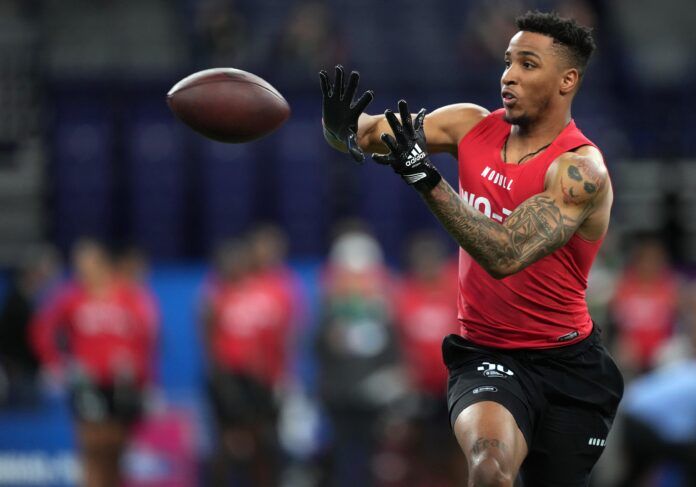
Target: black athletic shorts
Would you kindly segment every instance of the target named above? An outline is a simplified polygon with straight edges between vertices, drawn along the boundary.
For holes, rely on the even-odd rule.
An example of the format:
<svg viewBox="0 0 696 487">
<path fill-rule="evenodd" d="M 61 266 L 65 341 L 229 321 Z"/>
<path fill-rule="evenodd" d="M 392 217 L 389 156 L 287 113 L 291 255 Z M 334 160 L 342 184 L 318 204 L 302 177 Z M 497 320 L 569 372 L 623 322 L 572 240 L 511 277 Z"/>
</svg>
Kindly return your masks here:
<svg viewBox="0 0 696 487">
<path fill-rule="evenodd" d="M 73 415 L 77 420 L 92 422 L 100 422 L 113 420 L 128 424 L 135 422 L 142 416 L 144 403 L 144 395 L 142 389 L 132 386 L 118 386 L 110 385 L 106 386 L 90 384 L 72 385 L 70 392 L 70 404 Z"/>
<path fill-rule="evenodd" d="M 231 372 L 215 372 L 210 378 L 208 384 L 209 393 L 214 411 L 219 422 L 225 426 L 249 425 L 276 421 L 277 413 L 276 401 L 272 390 L 266 385 L 250 376 Z"/>
<path fill-rule="evenodd" d="M 458 335 L 448 335 L 443 342 L 443 359 L 449 371 L 448 394 L 449 415 L 452 426 L 464 408 L 481 401 L 493 401 L 502 405 L 512 413 L 528 444 L 528 455 L 521 468 L 520 475 L 526 487 L 544 487 L 587 486 L 592 469 L 602 452 L 620 400 L 623 394 L 623 379 L 621 373 L 601 342 L 599 329 L 595 327 L 591 335 L 582 341 L 569 346 L 542 350 L 506 350 L 477 346 Z"/>
</svg>

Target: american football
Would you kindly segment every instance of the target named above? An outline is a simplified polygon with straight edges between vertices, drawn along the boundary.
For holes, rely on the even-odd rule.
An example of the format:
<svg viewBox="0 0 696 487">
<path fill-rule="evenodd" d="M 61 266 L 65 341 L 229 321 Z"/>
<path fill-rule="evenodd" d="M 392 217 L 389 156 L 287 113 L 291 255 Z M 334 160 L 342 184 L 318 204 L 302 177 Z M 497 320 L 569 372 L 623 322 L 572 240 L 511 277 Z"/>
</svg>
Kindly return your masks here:
<svg viewBox="0 0 696 487">
<path fill-rule="evenodd" d="M 231 143 L 240 143 L 252 141 L 270 133 L 282 125 L 290 115 L 290 108 L 284 97 L 269 83 L 256 75 L 235 68 L 217 68 L 197 72 L 176 83 L 167 94 L 167 102 L 176 116 L 194 130 L 207 137 L 217 141 Z"/>
</svg>

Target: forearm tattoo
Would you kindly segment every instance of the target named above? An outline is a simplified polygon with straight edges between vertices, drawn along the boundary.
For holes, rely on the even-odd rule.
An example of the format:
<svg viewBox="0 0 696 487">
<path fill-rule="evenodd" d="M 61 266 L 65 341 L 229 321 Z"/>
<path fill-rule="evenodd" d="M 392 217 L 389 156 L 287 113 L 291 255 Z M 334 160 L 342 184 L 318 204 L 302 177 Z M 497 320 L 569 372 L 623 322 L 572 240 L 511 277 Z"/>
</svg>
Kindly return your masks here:
<svg viewBox="0 0 696 487">
<path fill-rule="evenodd" d="M 443 180 L 432 192 L 422 195 L 432 212 L 455 239 L 481 266 L 494 276 L 504 276 L 518 271 L 562 246 L 568 241 L 589 212 L 592 205 L 587 203 L 582 214 L 576 219 L 564 216 L 554 200 L 547 196 L 539 194 L 526 201 L 509 215 L 504 225 L 495 222 L 469 205 Z"/>
</svg>

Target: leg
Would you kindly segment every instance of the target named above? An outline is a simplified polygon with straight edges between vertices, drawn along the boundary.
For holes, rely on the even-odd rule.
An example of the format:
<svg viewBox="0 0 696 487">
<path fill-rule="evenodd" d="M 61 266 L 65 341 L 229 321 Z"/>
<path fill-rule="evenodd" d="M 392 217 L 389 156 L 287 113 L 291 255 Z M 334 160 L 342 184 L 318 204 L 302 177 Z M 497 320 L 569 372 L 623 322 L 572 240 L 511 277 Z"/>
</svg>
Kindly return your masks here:
<svg viewBox="0 0 696 487">
<path fill-rule="evenodd" d="M 96 422 L 80 421 L 77 426 L 78 439 L 80 446 L 84 472 L 83 484 L 87 487 L 116 487 L 121 484 L 120 465 L 120 460 L 127 441 L 127 427 L 119 422 L 111 420 L 102 422 Z"/>
<path fill-rule="evenodd" d="M 587 487 L 592 469 L 604 450 L 611 420 L 602 416 L 599 412 L 556 405 L 550 405 L 544 413 L 534 437 L 533 445 L 521 469 L 521 475 L 526 485 L 537 487 Z"/>
<path fill-rule="evenodd" d="M 481 401 L 473 404 L 465 408 L 456 419 L 454 429 L 457 440 L 467 459 L 468 475 L 468 487 L 513 487 L 519 469 L 527 453 L 527 445 L 523 435 L 510 411 L 500 404 L 492 401 Z"/>
<path fill-rule="evenodd" d="M 270 487 L 278 484 L 279 470 L 280 466 L 278 456 L 277 435 L 275 424 L 271 421 L 260 419 L 252 427 L 252 432 L 255 444 L 255 448 L 250 463 L 250 476 L 254 486 L 263 487 Z"/>
</svg>

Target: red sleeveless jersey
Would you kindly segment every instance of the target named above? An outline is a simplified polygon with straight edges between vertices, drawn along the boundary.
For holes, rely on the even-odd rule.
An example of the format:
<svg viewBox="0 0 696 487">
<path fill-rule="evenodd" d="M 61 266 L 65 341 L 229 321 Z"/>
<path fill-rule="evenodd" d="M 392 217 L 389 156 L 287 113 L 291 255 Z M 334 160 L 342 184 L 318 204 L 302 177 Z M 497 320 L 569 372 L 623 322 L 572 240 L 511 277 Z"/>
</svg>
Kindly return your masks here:
<svg viewBox="0 0 696 487">
<path fill-rule="evenodd" d="M 508 349 L 527 348 L 548 348 L 568 345 L 583 339 L 591 332 L 592 324 L 585 300 L 588 273 L 602 241 L 590 242 L 575 234 L 564 246 L 517 273 L 500 280 L 493 279 L 465 250 L 460 250 L 458 311 L 462 336 L 479 345 Z M 502 224 L 515 208 L 529 198 L 544 191 L 545 176 L 551 163 L 563 153 L 593 143 L 583 135 L 572 120 L 545 151 L 520 165 L 503 163 L 501 151 L 512 126 L 503 119 L 504 109 L 492 113 L 476 125 L 458 144 L 460 195 L 472 206 L 493 220 Z"/>
</svg>

